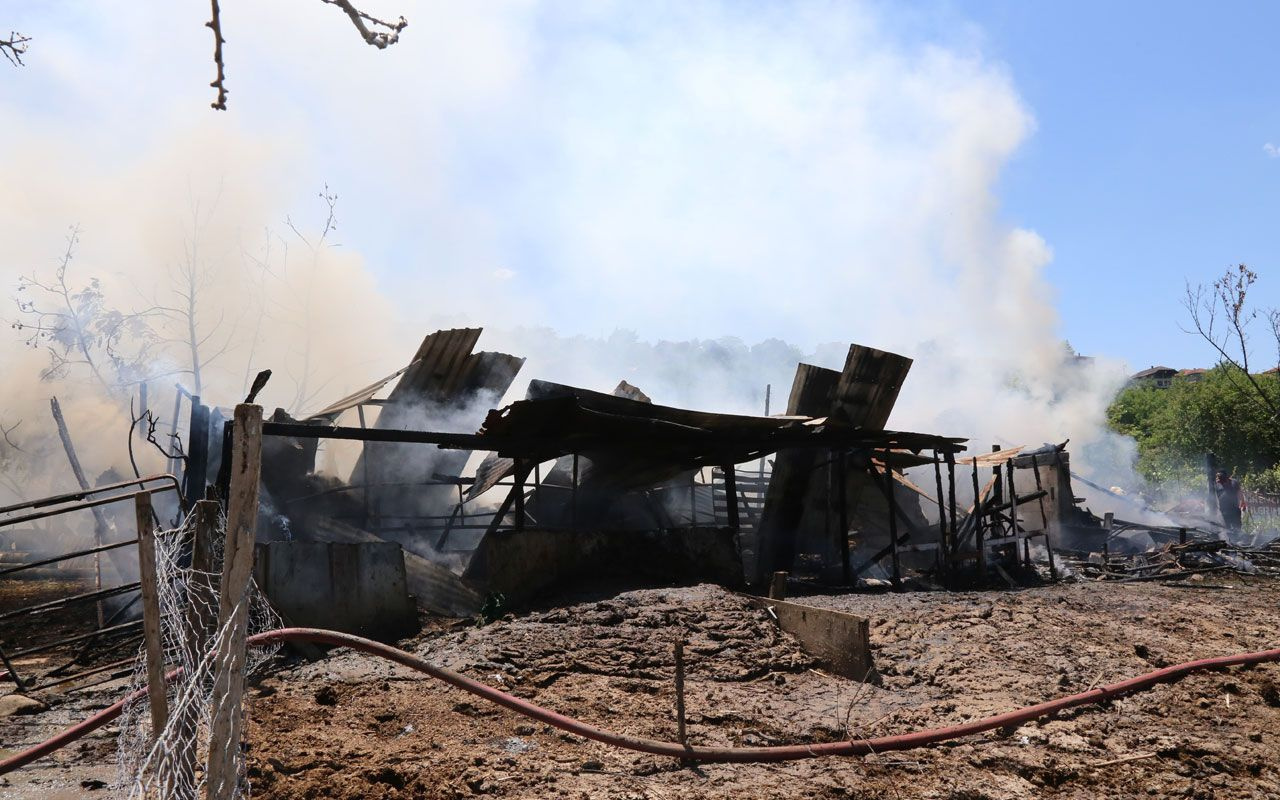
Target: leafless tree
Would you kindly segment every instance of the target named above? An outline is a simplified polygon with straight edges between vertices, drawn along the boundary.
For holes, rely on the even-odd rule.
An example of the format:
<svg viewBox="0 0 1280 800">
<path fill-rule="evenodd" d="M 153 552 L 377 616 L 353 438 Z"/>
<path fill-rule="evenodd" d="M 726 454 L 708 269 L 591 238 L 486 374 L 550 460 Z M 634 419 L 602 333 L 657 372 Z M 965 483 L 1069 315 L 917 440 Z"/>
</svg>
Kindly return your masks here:
<svg viewBox="0 0 1280 800">
<path fill-rule="evenodd" d="M 1243 263 L 1227 269 L 1223 275 L 1207 286 L 1203 284 L 1193 286 L 1188 282 L 1183 303 L 1189 314 L 1194 331 L 1213 347 L 1232 382 L 1275 418 L 1280 420 L 1280 399 L 1254 372 L 1251 336 L 1253 325 L 1259 316 L 1263 316 L 1272 339 L 1271 352 L 1280 365 L 1280 309 L 1257 309 L 1248 304 L 1248 292 L 1259 276 Z"/>
<path fill-rule="evenodd" d="M 402 15 L 396 22 L 388 22 L 374 17 L 355 7 L 350 0 L 320 0 L 325 4 L 336 6 L 346 14 L 366 43 L 379 49 L 383 49 L 398 42 L 400 33 L 408 24 Z M 228 91 L 225 84 L 225 64 L 223 56 L 223 46 L 226 41 L 222 34 L 221 15 L 219 0 L 211 0 L 211 19 L 204 24 L 212 31 L 214 38 L 214 48 L 213 57 L 216 71 L 215 78 L 209 85 L 218 91 L 211 107 L 216 110 L 226 110 Z"/>
<path fill-rule="evenodd" d="M 296 386 L 295 396 L 290 406 L 290 413 L 297 414 L 315 398 L 325 385 L 310 389 L 312 367 L 313 298 L 320 258 L 325 249 L 334 246 L 329 241 L 330 235 L 337 229 L 336 210 L 337 195 L 326 184 L 319 196 L 326 204 L 326 218 L 320 234 L 314 241 L 305 236 L 297 227 L 290 218 L 286 217 L 286 224 L 311 253 L 310 274 L 306 276 L 302 293 L 302 305 L 300 309 L 302 333 L 301 369 L 298 374 L 289 373 Z"/>
<path fill-rule="evenodd" d="M 18 330 L 29 347 L 44 347 L 49 353 L 50 363 L 41 374 L 41 379 L 50 380 L 65 377 L 77 371 L 86 371 L 109 395 L 116 395 L 125 387 L 145 379 L 151 350 L 156 339 L 148 324 L 145 313 L 124 312 L 108 307 L 98 278 L 90 278 L 87 284 L 76 288 L 68 274 L 79 240 L 79 227 L 73 227 L 52 279 L 46 280 L 35 274 L 19 278 L 16 301 L 21 317 L 10 326 Z"/>
<path fill-rule="evenodd" d="M 241 255 L 243 259 L 253 265 L 252 291 L 246 292 L 247 312 L 253 318 L 252 329 L 247 342 L 248 349 L 242 383 L 243 392 L 249 392 L 251 378 L 256 374 L 253 368 L 258 346 L 261 342 L 263 325 L 268 318 L 266 303 L 268 279 L 279 280 L 288 263 L 288 242 L 275 234 L 268 228 L 264 233 L 263 245 L 257 254 L 252 253 L 241 244 Z M 280 264 L 278 269 L 273 265 L 278 251 Z"/>
<path fill-rule="evenodd" d="M 24 66 L 22 57 L 27 51 L 31 38 L 12 30 L 8 39 L 0 39 L 0 51 L 13 66 Z"/>
<path fill-rule="evenodd" d="M 202 301 L 202 294 L 214 280 L 213 271 L 201 255 L 202 232 L 218 206 L 216 198 L 208 214 L 202 215 L 200 203 L 194 200 L 190 203 L 191 232 L 184 244 L 183 259 L 170 270 L 170 301 L 155 300 L 147 312 L 164 318 L 171 328 L 176 328 L 175 335 L 159 338 L 162 342 L 179 346 L 185 351 L 184 359 L 190 365 L 178 372 L 191 376 L 191 392 L 198 397 L 202 394 L 205 370 L 229 350 L 234 330 L 224 331 L 225 309 L 209 310 Z M 209 320 L 215 312 L 218 318 L 210 324 Z"/>
</svg>

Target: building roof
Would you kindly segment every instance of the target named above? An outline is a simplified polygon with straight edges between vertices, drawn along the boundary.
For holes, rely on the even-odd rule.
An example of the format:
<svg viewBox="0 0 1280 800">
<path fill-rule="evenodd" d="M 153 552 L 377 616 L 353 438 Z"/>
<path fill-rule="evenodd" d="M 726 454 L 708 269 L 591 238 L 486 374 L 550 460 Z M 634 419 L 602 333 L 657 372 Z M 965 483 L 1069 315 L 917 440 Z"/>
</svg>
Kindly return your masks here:
<svg viewBox="0 0 1280 800">
<path fill-rule="evenodd" d="M 1152 378 L 1166 373 L 1170 375 L 1176 374 L 1177 370 L 1166 366 L 1152 366 L 1152 367 L 1134 374 L 1132 379 Z"/>
</svg>

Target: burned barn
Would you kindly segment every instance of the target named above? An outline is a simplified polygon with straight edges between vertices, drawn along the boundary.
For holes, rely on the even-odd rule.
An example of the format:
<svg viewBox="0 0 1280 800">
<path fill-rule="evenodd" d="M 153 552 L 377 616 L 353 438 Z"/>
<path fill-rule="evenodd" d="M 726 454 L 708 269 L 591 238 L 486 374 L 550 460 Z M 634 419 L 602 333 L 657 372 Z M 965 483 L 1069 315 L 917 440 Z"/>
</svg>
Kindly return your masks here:
<svg viewBox="0 0 1280 800">
<path fill-rule="evenodd" d="M 680 630 L 696 631 L 726 607 L 730 618 L 689 651 L 696 660 L 722 654 L 729 640 L 784 660 L 767 668 L 744 663 L 742 676 L 768 676 L 775 687 L 811 672 L 856 682 L 859 692 L 880 681 L 869 617 L 821 598 L 871 598 L 890 591 L 1057 585 L 1062 578 L 1118 584 L 1277 568 L 1274 549 L 1243 549 L 1209 528 L 1134 521 L 1093 513 L 1077 482 L 1101 501 L 1115 494 L 1073 473 L 1066 445 L 974 447 L 960 436 L 896 430 L 891 414 L 912 365 L 909 358 L 853 343 L 840 370 L 799 363 L 783 414 L 746 415 L 664 406 L 625 380 L 608 392 L 532 378 L 520 391 L 521 357 L 477 350 L 481 329 L 455 329 L 429 334 L 403 368 L 310 414 L 296 417 L 247 402 L 221 409 L 187 393 L 187 449 L 170 462 L 174 472 L 88 484 L 77 470 L 82 489 L 0 508 L 0 526 L 12 532 L 0 554 L 0 581 L 75 577 L 81 590 L 46 594 L 1 610 L 0 658 L 17 697 L 125 680 L 148 715 L 121 701 L 96 726 L 121 714 L 122 772 L 137 787 L 172 787 L 167 796 L 235 797 L 244 790 L 246 755 L 238 746 L 214 748 L 210 742 L 240 742 L 247 673 L 284 642 L 305 658 L 320 658 L 324 647 L 346 647 L 392 661 L 597 741 L 680 758 L 753 759 L 770 748 L 689 748 L 684 707 L 684 633 L 673 646 L 678 742 L 633 741 L 536 707 L 386 643 L 439 634 L 440 617 L 488 623 L 541 607 L 545 624 L 563 624 L 573 597 L 613 597 L 575 612 L 605 620 L 592 635 L 653 605 L 664 609 L 636 630 L 682 618 Z M 84 512 L 93 514 L 93 541 L 62 550 L 30 526 Z M 845 733 L 832 742 L 798 744 L 795 757 L 872 752 Z M 0 775 L 43 756 L 43 744 L 0 761 Z M 482 665 L 499 679 L 516 649 L 502 648 Z M 536 680 L 549 687 L 563 676 L 563 653 L 547 653 L 552 668 Z M 644 676 L 663 656 L 645 652 L 634 671 Z M 315 704 L 334 705 L 338 694 L 315 691 Z M 889 737 L 866 742 L 866 747 L 896 746 Z M 973 724 L 989 731 L 1001 717 Z M 524 645 L 538 651 L 541 633 Z"/>
</svg>

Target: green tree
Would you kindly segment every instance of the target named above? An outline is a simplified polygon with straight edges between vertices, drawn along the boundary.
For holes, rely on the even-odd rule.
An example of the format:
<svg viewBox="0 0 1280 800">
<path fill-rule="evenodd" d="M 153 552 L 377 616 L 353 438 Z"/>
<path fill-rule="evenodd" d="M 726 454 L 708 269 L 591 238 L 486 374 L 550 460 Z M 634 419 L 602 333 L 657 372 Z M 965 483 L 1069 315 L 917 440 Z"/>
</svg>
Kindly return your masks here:
<svg viewBox="0 0 1280 800">
<path fill-rule="evenodd" d="M 1134 385 L 1122 390 L 1108 410 L 1108 422 L 1115 431 L 1134 437 L 1138 445 L 1137 471 L 1150 482 L 1168 489 L 1197 490 L 1203 483 L 1204 454 L 1214 452 L 1222 468 L 1234 473 L 1253 488 L 1272 491 L 1280 458 L 1280 431 L 1268 407 L 1258 402 L 1257 392 L 1280 393 L 1280 381 L 1274 373 L 1251 376 L 1248 382 L 1241 381 L 1234 365 L 1222 364 L 1208 372 L 1198 381 L 1177 378 L 1169 389 L 1158 389 L 1149 385 Z"/>
</svg>

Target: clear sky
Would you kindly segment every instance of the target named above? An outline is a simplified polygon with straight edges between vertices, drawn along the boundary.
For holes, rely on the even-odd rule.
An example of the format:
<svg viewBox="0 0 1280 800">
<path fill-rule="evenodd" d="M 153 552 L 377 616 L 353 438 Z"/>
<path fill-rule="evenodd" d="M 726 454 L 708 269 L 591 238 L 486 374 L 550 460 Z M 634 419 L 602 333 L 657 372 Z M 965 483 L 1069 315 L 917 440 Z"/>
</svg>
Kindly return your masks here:
<svg viewBox="0 0 1280 800">
<path fill-rule="evenodd" d="M 1079 351 L 1120 355 L 1138 369 L 1157 363 L 1177 367 L 1206 366 L 1211 355 L 1200 339 L 1182 333 L 1184 280 L 1209 281 L 1230 264 L 1246 262 L 1261 275 L 1255 291 L 1266 305 L 1280 305 L 1280 224 L 1280 151 L 1267 152 L 1266 144 L 1280 145 L 1280 51 L 1274 41 L 1280 26 L 1280 4 L 1265 2 L 1024 2 L 1017 0 L 974 0 L 970 2 L 917 5 L 900 20 L 909 34 L 927 39 L 947 38 L 967 22 L 984 54 L 1005 64 L 1037 127 L 1007 165 L 998 190 L 1006 216 L 1042 235 L 1054 252 L 1046 274 L 1057 292 L 1064 334 Z"/>
<path fill-rule="evenodd" d="M 360 256 L 378 290 L 401 310 L 445 320 L 537 324 L 599 336 L 627 327 L 650 339 L 735 335 L 752 342 L 774 335 L 800 344 L 859 340 L 921 353 L 962 330 L 1001 346 L 1066 338 L 1082 353 L 1123 358 L 1133 367 L 1208 365 L 1209 348 L 1180 330 L 1184 280 L 1208 281 L 1239 260 L 1259 271 L 1258 300 L 1280 306 L 1275 217 L 1280 160 L 1280 114 L 1276 86 L 1280 4 L 1147 2 L 887 2 L 523 3 L 472 4 L 371 0 L 370 11 L 411 19 L 400 43 L 384 52 L 365 47 L 336 9 L 313 2 L 224 1 L 231 111 L 210 111 L 207 13 L 165 3 L 0 2 L 0 24 L 34 36 L 24 69 L 0 63 L 0 159 L 10 175 L 48 154 L 36 178 L 14 181 L 0 205 L 8 269 L 19 271 L 56 246 L 67 223 L 88 220 L 84 246 L 181 205 L 182 193 L 208 191 L 192 174 L 250 172 L 258 179 L 232 228 L 251 230 L 316 218 L 315 191 L 326 181 L 339 193 L 342 245 Z M 126 176 L 156 207 L 96 220 L 79 194 L 109 192 Z"/>
</svg>

